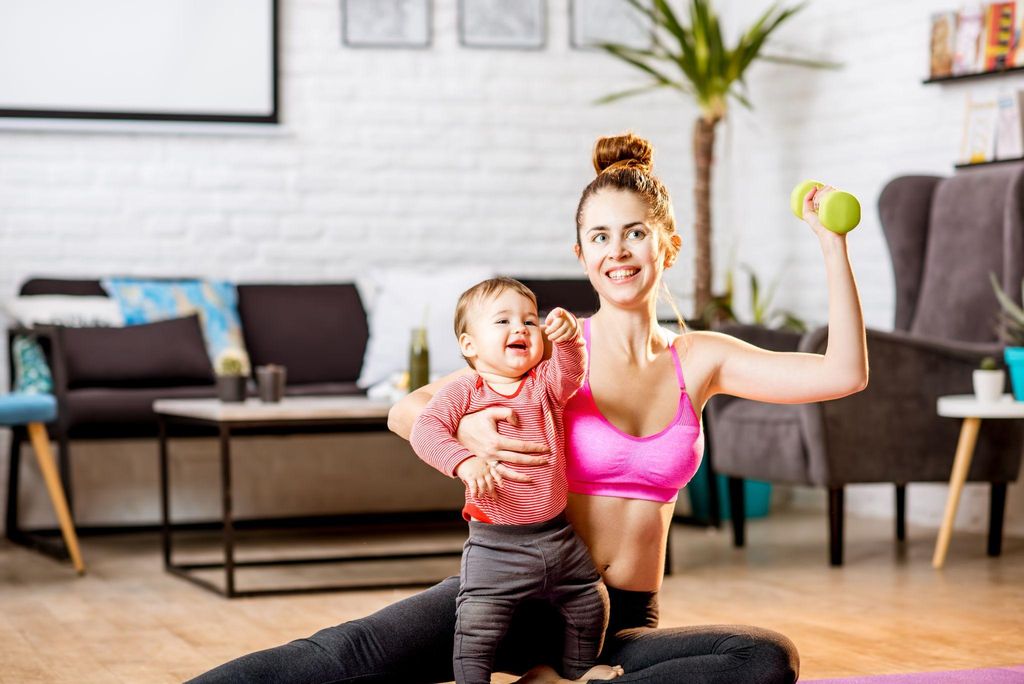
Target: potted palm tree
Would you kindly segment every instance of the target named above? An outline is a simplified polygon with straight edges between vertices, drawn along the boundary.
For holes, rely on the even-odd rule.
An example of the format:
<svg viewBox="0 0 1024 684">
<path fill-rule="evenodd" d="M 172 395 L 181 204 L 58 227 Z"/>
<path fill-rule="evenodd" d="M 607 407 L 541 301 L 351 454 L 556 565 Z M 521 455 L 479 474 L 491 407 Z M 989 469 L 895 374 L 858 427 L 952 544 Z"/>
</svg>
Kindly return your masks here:
<svg viewBox="0 0 1024 684">
<path fill-rule="evenodd" d="M 710 0 L 689 0 L 689 22 L 680 19 L 666 0 L 622 0 L 650 19 L 653 29 L 653 46 L 649 49 L 639 49 L 615 43 L 603 43 L 599 46 L 611 55 L 636 68 L 654 80 L 645 86 L 611 94 L 598 100 L 604 103 L 661 88 L 670 88 L 695 99 L 700 111 L 693 128 L 693 150 L 695 169 L 695 301 L 694 318 L 702 318 L 712 298 L 711 207 L 710 203 L 713 156 L 716 127 L 726 116 L 730 97 L 749 108 L 753 107 L 745 94 L 744 78 L 749 67 L 756 60 L 813 68 L 835 68 L 835 63 L 764 53 L 766 41 L 778 27 L 804 7 L 806 3 L 784 8 L 781 2 L 772 4 L 740 37 L 735 47 L 726 46 L 722 36 L 718 18 Z"/>
</svg>

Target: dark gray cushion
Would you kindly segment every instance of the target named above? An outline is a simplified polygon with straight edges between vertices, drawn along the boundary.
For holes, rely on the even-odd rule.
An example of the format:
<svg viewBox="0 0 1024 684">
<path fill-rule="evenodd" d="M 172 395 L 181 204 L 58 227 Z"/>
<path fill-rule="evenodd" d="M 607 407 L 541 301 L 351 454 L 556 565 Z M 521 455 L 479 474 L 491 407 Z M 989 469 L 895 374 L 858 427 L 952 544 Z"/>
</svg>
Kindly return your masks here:
<svg viewBox="0 0 1024 684">
<path fill-rule="evenodd" d="M 92 387 L 69 390 L 62 405 L 60 420 L 69 428 L 71 437 L 156 435 L 156 418 L 152 408 L 156 399 L 168 399 L 213 398 L 217 396 L 215 385 L 210 384 L 172 387 L 140 387 L 104 388 Z"/>
<path fill-rule="evenodd" d="M 186 317 L 146 324 L 121 327 L 62 328 L 58 330 L 64 354 L 64 370 L 68 388 L 91 387 L 165 387 L 213 384 L 213 372 L 204 342 L 197 314 Z"/>
<path fill-rule="evenodd" d="M 367 318 L 355 286 L 351 284 L 246 284 L 238 286 L 238 305 L 245 341 L 253 366 L 271 363 L 286 366 L 288 384 L 332 382 L 355 382 L 359 375 L 368 338 Z"/>
<path fill-rule="evenodd" d="M 555 307 L 561 307 L 579 316 L 589 316 L 596 312 L 599 306 L 599 299 L 589 280 L 583 278 L 565 279 L 516 278 L 533 291 L 538 301 L 538 311 L 542 316 Z"/>
<path fill-rule="evenodd" d="M 98 280 L 39 278 L 31 278 L 23 283 L 19 291 L 20 295 L 60 295 L 83 296 L 108 296 Z"/>
<path fill-rule="evenodd" d="M 1021 175 L 1018 167 L 986 170 L 959 174 L 938 183 L 933 194 L 919 295 L 910 332 L 918 336 L 974 342 L 994 341 L 998 336 L 995 329 L 999 307 L 988 278 L 991 272 L 1002 282 L 1005 256 L 1019 263 L 1021 255 L 1006 255 L 1003 250 L 1005 230 L 1019 230 L 1020 218 L 1007 220 L 1005 213 L 1011 188 Z M 903 264 L 894 259 L 896 271 L 900 271 Z M 1019 294 L 1019 282 L 1010 291 Z"/>
</svg>

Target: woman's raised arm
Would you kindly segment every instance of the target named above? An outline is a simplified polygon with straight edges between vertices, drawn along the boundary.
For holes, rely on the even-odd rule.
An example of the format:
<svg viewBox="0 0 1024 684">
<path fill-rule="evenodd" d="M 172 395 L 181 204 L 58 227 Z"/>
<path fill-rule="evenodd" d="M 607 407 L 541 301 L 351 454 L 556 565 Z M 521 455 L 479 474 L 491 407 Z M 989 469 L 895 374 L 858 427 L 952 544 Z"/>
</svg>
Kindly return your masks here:
<svg viewBox="0 0 1024 684">
<path fill-rule="evenodd" d="M 829 294 L 828 342 L 825 354 L 789 353 L 767 351 L 728 336 L 715 333 L 699 333 L 701 348 L 713 357 L 717 370 L 713 377 L 710 394 L 722 393 L 772 403 L 800 403 L 834 399 L 863 390 L 868 381 L 868 363 L 865 328 L 856 284 L 847 252 L 846 236 L 833 233 L 821 225 L 812 205 L 813 193 L 808 193 L 804 207 L 805 219 L 819 238 L 825 260 Z"/>
</svg>

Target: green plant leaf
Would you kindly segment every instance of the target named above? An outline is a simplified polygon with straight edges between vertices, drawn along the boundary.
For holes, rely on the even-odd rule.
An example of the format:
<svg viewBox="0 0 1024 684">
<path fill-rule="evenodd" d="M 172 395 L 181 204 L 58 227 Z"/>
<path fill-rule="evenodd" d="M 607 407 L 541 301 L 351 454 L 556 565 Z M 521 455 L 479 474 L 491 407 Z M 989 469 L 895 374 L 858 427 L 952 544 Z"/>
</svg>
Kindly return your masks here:
<svg viewBox="0 0 1024 684">
<path fill-rule="evenodd" d="M 665 87 L 670 87 L 662 83 L 658 82 L 648 85 L 614 93 L 604 96 L 594 101 L 594 104 L 607 104 L 618 100 L 648 92 L 661 89 Z"/>
<path fill-rule="evenodd" d="M 994 273 L 990 273 L 990 279 L 993 289 L 1005 316 L 1019 327 L 1024 328 L 1024 310 L 1019 306 L 1002 290 Z M 1022 283 L 1022 296 L 1024 296 L 1024 283 Z"/>
<path fill-rule="evenodd" d="M 804 320 L 789 311 L 780 311 L 776 314 L 781 317 L 782 321 L 780 327 L 787 330 L 791 330 L 795 332 L 802 333 L 807 332 L 807 326 Z"/>
<path fill-rule="evenodd" d="M 842 63 L 823 60 L 808 59 L 789 56 L 761 54 L 758 59 L 768 62 L 786 65 L 810 68 L 838 70 L 844 67 Z"/>
<path fill-rule="evenodd" d="M 676 82 L 645 62 L 641 57 L 634 54 L 636 51 L 628 47 L 612 43 L 602 43 L 597 46 L 616 57 L 653 76 L 660 85 L 678 88 L 681 86 Z"/>
</svg>

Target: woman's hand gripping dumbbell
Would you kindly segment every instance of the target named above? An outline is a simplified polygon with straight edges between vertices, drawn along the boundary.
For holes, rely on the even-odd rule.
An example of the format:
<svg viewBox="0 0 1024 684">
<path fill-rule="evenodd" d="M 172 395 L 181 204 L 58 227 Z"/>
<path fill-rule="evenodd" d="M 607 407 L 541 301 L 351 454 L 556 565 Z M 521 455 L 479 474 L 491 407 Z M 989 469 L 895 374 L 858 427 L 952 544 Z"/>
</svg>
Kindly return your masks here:
<svg viewBox="0 0 1024 684">
<path fill-rule="evenodd" d="M 816 190 L 812 203 L 821 224 L 830 231 L 839 234 L 845 234 L 857 226 L 860 220 L 860 205 L 857 199 L 851 194 L 813 180 L 809 180 L 797 185 L 793 190 L 790 198 L 792 211 L 797 218 L 802 219 L 804 202 L 810 192 Z"/>
</svg>

